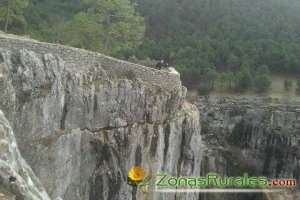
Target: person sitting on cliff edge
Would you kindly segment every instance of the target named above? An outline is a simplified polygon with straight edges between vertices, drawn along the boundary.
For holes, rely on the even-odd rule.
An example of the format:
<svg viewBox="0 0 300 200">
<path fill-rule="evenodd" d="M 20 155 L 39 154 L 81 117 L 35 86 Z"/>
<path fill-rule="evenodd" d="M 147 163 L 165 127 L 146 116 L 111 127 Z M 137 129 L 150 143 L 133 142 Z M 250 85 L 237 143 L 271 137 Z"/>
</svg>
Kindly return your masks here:
<svg viewBox="0 0 300 200">
<path fill-rule="evenodd" d="M 164 60 L 160 60 L 156 65 L 156 69 L 157 67 L 160 71 L 163 67 L 166 68 L 168 67 L 168 62 L 167 64 Z"/>
<path fill-rule="evenodd" d="M 169 73 L 174 74 L 180 76 L 179 72 L 176 71 L 175 68 L 171 67 L 168 66 L 170 65 L 163 60 L 160 60 L 156 65 L 156 69 L 157 67 L 160 71 L 163 67 L 166 68 Z"/>
</svg>

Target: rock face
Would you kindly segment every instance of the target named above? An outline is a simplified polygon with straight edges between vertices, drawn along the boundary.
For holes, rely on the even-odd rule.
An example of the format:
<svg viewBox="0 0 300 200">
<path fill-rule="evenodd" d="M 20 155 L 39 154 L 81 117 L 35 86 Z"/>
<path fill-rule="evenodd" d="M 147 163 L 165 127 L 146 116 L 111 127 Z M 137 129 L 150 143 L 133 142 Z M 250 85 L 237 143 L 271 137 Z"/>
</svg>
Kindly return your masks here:
<svg viewBox="0 0 300 200">
<path fill-rule="evenodd" d="M 51 199 L 60 198 L 65 200 L 100 199 L 140 199 L 145 198 L 141 191 L 126 184 L 127 180 L 127 170 L 134 165 L 141 165 L 147 173 L 157 173 L 163 171 L 175 176 L 184 175 L 199 176 L 202 157 L 202 143 L 200 133 L 199 116 L 198 109 L 185 101 L 186 89 L 182 87 L 178 74 L 148 68 L 121 61 L 88 51 L 58 45 L 42 43 L 31 40 L 8 35 L 0 35 L 0 109 L 4 112 L 14 131 L 21 154 L 33 170 L 45 188 Z M 182 197 L 178 194 L 171 194 L 153 193 L 155 181 L 151 182 L 147 199 L 183 199 L 198 199 L 198 194 L 189 194 Z"/>
<path fill-rule="evenodd" d="M 207 148 L 202 164 L 203 165 L 201 173 L 205 174 L 210 171 L 217 172 L 222 175 L 242 175 L 246 172 L 253 175 L 264 176 L 271 178 L 295 178 L 299 184 L 300 178 L 300 105 L 294 105 L 282 104 L 269 99 L 257 98 L 246 99 L 240 98 L 200 98 L 196 102 L 201 114 L 201 134 Z M 214 195 L 205 195 L 203 199 L 253 199 L 257 200 L 265 198 L 261 195 L 222 195 L 218 196 Z M 287 191 L 286 194 L 268 194 L 269 199 L 296 199 L 294 191 Z M 298 191 L 300 190 L 298 183 Z"/>
<path fill-rule="evenodd" d="M 222 98 L 198 99 L 195 103 L 197 107 L 186 102 L 186 89 L 181 85 L 179 74 L 174 71 L 160 71 L 107 57 L 100 54 L 60 45 L 42 43 L 26 38 L 0 34 L 0 107 L 6 118 L 0 111 L 0 199 L 23 199 L 104 200 L 176 199 L 185 200 L 260 200 L 295 199 L 295 190 L 289 190 L 282 194 L 234 194 L 164 193 L 154 192 L 155 179 L 150 182 L 148 195 L 127 184 L 127 172 L 134 165 L 140 165 L 145 169 L 146 174 L 164 172 L 174 176 L 196 176 L 205 175 L 209 172 L 216 172 L 220 175 L 234 176 L 246 173 L 253 175 L 261 175 L 273 178 L 294 178 L 300 181 L 300 106 L 285 105 L 262 99 L 230 99 Z"/>
<path fill-rule="evenodd" d="M 18 150 L 15 138 L 9 123 L 4 116 L 3 112 L 0 110 L 0 167 L 0 199 L 21 199 L 28 200 L 35 199 L 50 200 L 42 185 L 29 166 L 24 160 L 21 156 Z"/>
</svg>

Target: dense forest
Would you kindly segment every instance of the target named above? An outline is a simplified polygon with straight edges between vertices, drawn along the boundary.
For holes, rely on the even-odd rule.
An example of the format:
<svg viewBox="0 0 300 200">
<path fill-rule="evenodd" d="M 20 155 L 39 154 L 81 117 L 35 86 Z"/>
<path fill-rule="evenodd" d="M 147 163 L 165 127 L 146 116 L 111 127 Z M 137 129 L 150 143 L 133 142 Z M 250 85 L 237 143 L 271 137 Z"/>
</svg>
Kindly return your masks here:
<svg viewBox="0 0 300 200">
<path fill-rule="evenodd" d="M 241 92 L 254 86 L 261 92 L 266 91 L 270 84 L 270 73 L 300 73 L 300 0 L 133 0 L 129 1 L 125 0 L 0 0 L 0 24 L 3 30 L 11 33 L 28 35 L 43 41 L 66 44 L 99 52 L 119 58 L 151 65 L 151 60 L 165 59 L 181 73 L 182 79 L 186 85 L 191 87 L 196 86 L 204 90 L 213 89 L 216 78 L 229 89 Z"/>
</svg>

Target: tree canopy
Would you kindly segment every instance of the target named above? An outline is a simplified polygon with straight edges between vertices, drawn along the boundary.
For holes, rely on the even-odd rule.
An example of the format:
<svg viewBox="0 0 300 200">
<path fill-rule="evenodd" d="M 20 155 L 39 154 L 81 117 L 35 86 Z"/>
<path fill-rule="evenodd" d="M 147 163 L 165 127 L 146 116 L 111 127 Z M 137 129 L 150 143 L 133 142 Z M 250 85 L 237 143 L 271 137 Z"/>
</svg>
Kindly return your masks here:
<svg viewBox="0 0 300 200">
<path fill-rule="evenodd" d="M 124 52 L 127 52 L 141 43 L 144 35 L 145 27 L 144 21 L 139 13 L 129 1 L 125 0 L 71 0 L 67 1 L 61 0 L 29 0 L 29 5 L 27 10 L 24 14 L 28 25 L 23 31 L 35 38 L 45 41 L 66 44 L 77 47 L 95 51 L 118 57 L 124 57 Z"/>
<path fill-rule="evenodd" d="M 15 3 L 10 6 L 11 13 L 8 31 L 14 33 L 23 33 L 44 41 L 66 44 L 103 53 L 124 59 L 135 57 L 140 60 L 165 59 L 181 73 L 183 81 L 189 85 L 197 84 L 199 80 L 206 79 L 211 75 L 215 80 L 215 72 L 224 73 L 221 81 L 229 81 L 226 85 L 236 88 L 239 77 L 245 76 L 252 80 L 250 85 L 255 86 L 252 81 L 261 80 L 260 84 L 269 83 L 269 74 L 265 73 L 258 79 L 248 75 L 257 76 L 261 66 L 271 72 L 300 73 L 300 0 L 294 0 L 160 0 L 27 0 L 8 0 Z M 1 0 L 0 22 L 3 28 L 5 18 L 6 0 Z"/>
<path fill-rule="evenodd" d="M 9 27 L 13 32 L 18 33 L 22 33 L 24 30 L 27 22 L 24 16 L 24 11 L 28 4 L 28 0 L 0 0 L 0 23 L 3 30 L 6 31 Z"/>
<path fill-rule="evenodd" d="M 62 39 L 72 46 L 89 49 L 116 56 L 121 56 L 122 52 L 135 47 L 141 42 L 144 34 L 144 29 L 143 18 L 136 14 L 134 8 L 125 0 L 83 0 L 84 9 L 78 13 L 67 23 Z"/>
</svg>

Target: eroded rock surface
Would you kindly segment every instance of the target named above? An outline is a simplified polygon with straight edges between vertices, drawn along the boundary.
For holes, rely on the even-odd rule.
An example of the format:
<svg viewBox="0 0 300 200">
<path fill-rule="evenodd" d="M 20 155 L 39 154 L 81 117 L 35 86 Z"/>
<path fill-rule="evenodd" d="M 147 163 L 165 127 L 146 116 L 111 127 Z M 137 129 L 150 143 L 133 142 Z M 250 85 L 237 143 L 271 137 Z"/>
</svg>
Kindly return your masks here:
<svg viewBox="0 0 300 200">
<path fill-rule="evenodd" d="M 32 168 L 52 199 L 59 197 L 65 200 L 99 199 L 142 199 L 143 195 L 140 190 L 136 190 L 127 184 L 127 171 L 133 165 L 140 165 L 149 173 L 157 173 L 163 171 L 175 176 L 183 175 L 200 176 L 200 165 L 202 157 L 202 147 L 198 109 L 185 101 L 186 89 L 182 87 L 178 74 L 148 68 L 121 61 L 88 51 L 57 45 L 42 43 L 13 36 L 0 36 L 0 107 L 5 113 L 14 130 L 22 155 Z M 148 199 L 172 199 L 176 196 L 180 199 L 198 199 L 199 194 L 190 194 L 186 195 L 154 193 L 154 180 L 150 186 Z"/>
<path fill-rule="evenodd" d="M 42 185 L 29 166 L 24 160 L 21 156 L 19 151 L 17 147 L 16 141 L 12 130 L 9 123 L 5 117 L 2 111 L 0 109 L 0 199 L 14 199 L 35 200 L 40 200 L 38 199 L 46 200 L 50 200 Z"/>
<path fill-rule="evenodd" d="M 96 53 L 60 45 L 41 43 L 30 39 L 9 35 L 0 35 L 0 109 L 4 112 L 7 119 L 1 118 L 2 127 L 12 127 L 3 129 L 10 135 L 0 147 L 3 152 L 9 150 L 14 157 L 1 158 L 6 164 L 7 169 L 0 170 L 4 181 L 1 194 L 8 198 L 39 199 L 48 198 L 43 186 L 51 199 L 60 198 L 64 200 L 140 199 L 231 200 L 250 200 L 295 198 L 295 189 L 279 195 L 249 194 L 245 195 L 235 194 L 204 194 L 194 193 L 182 194 L 153 192 L 155 179 L 150 184 L 148 197 L 127 184 L 127 170 L 134 165 L 141 165 L 147 173 L 165 172 L 175 176 L 199 176 L 211 172 L 216 172 L 220 175 L 235 176 L 246 172 L 252 175 L 261 175 L 273 178 L 294 178 L 300 181 L 300 137 L 300 107 L 296 105 L 286 105 L 262 99 L 204 98 L 196 100 L 197 107 L 186 102 L 186 89 L 182 87 L 178 73 L 157 70 L 118 60 Z M 22 187 L 17 190 L 11 190 L 10 174 L 15 174 L 11 180 Z M 19 174 L 20 166 L 25 166 L 25 175 L 31 178 L 32 183 Z M 25 188 L 29 185 L 35 185 L 35 193 Z M 16 141 L 21 153 L 16 148 Z M 21 155 L 31 167 L 26 164 Z"/>
<path fill-rule="evenodd" d="M 271 179 L 284 178 L 294 178 L 299 183 L 300 179 L 300 106 L 296 104 L 288 104 L 266 98 L 215 98 L 200 98 L 195 102 L 200 110 L 201 126 L 201 133 L 203 140 L 207 147 L 202 164 L 203 165 L 201 173 L 205 174 L 211 171 L 216 172 L 224 176 L 238 176 L 246 173 L 256 176 L 265 176 Z M 258 195 L 247 195 L 242 197 L 234 195 L 204 195 L 206 199 L 253 199 L 257 200 L 264 199 L 266 196 Z M 275 196 L 279 199 L 296 199 L 295 194 L 289 190 L 284 194 L 269 194 L 270 199 Z M 298 193 L 300 185 L 298 184 Z"/>
</svg>

